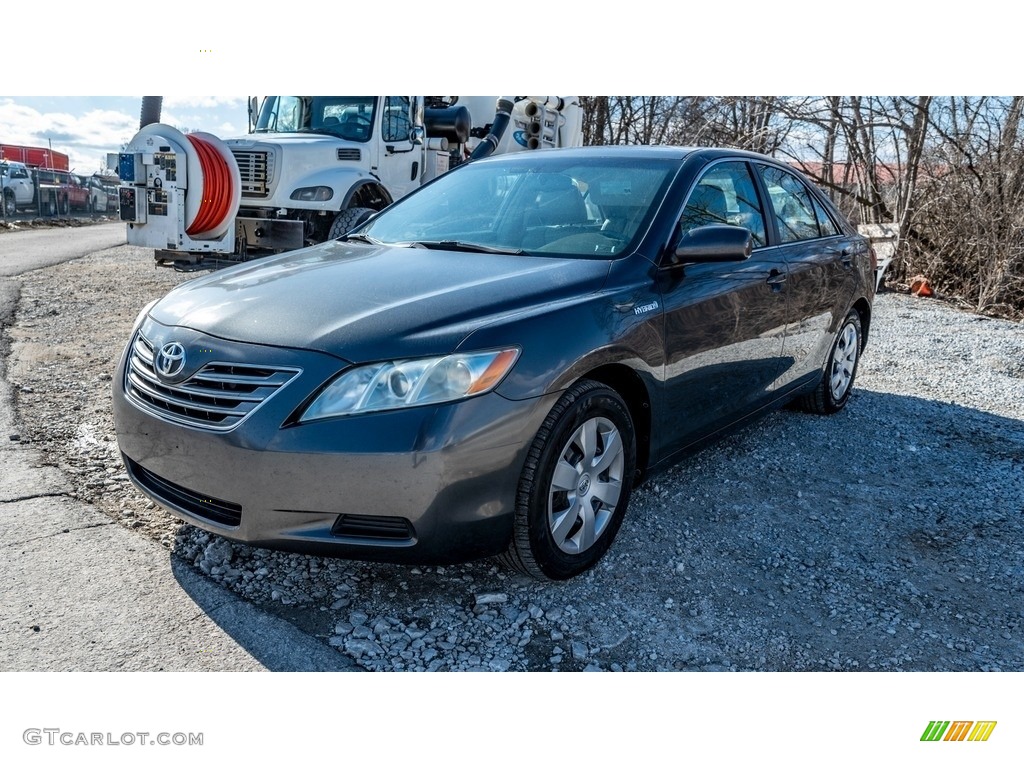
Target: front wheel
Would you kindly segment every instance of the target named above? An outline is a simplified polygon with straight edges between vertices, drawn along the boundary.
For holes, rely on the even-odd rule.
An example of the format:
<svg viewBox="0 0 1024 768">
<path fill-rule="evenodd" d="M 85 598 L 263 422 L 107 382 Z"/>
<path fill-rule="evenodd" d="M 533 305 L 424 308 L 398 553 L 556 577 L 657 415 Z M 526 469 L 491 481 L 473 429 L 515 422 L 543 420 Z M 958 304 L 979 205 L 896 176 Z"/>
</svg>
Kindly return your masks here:
<svg viewBox="0 0 1024 768">
<path fill-rule="evenodd" d="M 830 350 L 823 372 L 823 376 L 816 389 L 811 393 L 800 398 L 797 405 L 809 412 L 828 415 L 840 411 L 847 403 L 851 394 L 861 351 L 863 346 L 862 327 L 860 316 L 855 310 L 851 310 L 846 317 Z"/>
<path fill-rule="evenodd" d="M 4 212 L 7 217 L 14 217 L 17 212 L 17 207 L 15 195 L 9 190 L 5 190 L 3 198 Z"/>
<path fill-rule="evenodd" d="M 631 493 L 636 461 L 635 431 L 628 408 L 617 392 L 597 382 L 583 379 L 564 393 L 543 423 L 530 448 L 518 485 L 512 542 L 503 562 L 535 578 L 558 580 L 570 578 L 594 566 L 610 546 L 623 520 Z"/>
</svg>

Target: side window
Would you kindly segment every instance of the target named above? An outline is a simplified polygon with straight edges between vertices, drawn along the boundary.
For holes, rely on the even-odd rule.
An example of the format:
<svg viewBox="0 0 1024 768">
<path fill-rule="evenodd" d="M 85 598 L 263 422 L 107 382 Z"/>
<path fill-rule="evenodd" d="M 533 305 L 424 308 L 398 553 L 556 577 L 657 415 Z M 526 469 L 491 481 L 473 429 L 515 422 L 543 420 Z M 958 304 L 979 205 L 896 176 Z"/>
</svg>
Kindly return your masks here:
<svg viewBox="0 0 1024 768">
<path fill-rule="evenodd" d="M 681 234 L 696 227 L 714 224 L 725 224 L 744 227 L 752 232 L 755 248 L 766 245 L 764 217 L 747 164 L 737 161 L 716 164 L 702 176 L 691 193 L 680 220 Z"/>
<path fill-rule="evenodd" d="M 812 201 L 822 237 L 828 237 L 840 234 L 839 230 L 833 221 L 829 216 L 822 205 L 812 196 Z"/>
<path fill-rule="evenodd" d="M 400 97 L 390 96 L 385 99 L 382 133 L 382 137 L 385 142 L 392 141 L 408 141 L 412 125 L 410 117 L 410 98 L 406 96 Z"/>
<path fill-rule="evenodd" d="M 816 202 L 801 181 L 794 175 L 780 169 L 759 165 L 759 170 L 769 195 L 774 212 L 781 242 L 785 243 L 817 238 L 823 236 L 816 213 Z M 834 225 L 825 215 L 824 219 L 832 231 L 827 234 L 836 234 Z"/>
</svg>

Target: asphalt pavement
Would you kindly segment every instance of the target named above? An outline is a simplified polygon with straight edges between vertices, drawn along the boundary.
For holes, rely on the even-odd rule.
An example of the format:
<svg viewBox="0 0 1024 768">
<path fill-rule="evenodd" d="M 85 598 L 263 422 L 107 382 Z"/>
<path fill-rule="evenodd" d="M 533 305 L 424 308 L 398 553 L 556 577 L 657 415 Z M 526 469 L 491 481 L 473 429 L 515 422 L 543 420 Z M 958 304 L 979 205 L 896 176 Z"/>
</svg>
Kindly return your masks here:
<svg viewBox="0 0 1024 768">
<path fill-rule="evenodd" d="M 0 584 L 4 585 L 0 616 L 0 671 L 257 671 L 262 670 L 323 671 L 351 669 L 351 661 L 284 620 L 264 612 L 211 581 L 155 542 L 133 533 L 93 507 L 70 497 L 71 481 L 33 448 L 18 423 L 4 364 L 6 331 L 13 320 L 18 298 L 17 279 L 0 279 Z M 0 234 L 0 276 L 8 277 L 125 242 L 123 224 Z"/>
</svg>

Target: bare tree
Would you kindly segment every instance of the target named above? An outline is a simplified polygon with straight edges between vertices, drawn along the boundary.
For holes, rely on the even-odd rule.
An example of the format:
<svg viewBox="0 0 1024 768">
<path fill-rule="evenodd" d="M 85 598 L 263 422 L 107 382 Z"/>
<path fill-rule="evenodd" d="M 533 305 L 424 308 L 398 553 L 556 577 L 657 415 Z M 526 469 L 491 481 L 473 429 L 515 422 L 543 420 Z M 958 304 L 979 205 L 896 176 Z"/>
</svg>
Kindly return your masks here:
<svg viewBox="0 0 1024 768">
<path fill-rule="evenodd" d="M 1022 97 L 953 97 L 940 100 L 930 116 L 931 129 L 938 138 L 930 150 L 918 188 L 922 200 L 920 226 L 928 232 L 934 247 L 913 249 L 910 269 L 925 272 L 941 289 L 964 298 L 980 311 L 995 313 L 1019 313 L 1024 311 L 1024 149 L 1021 135 Z"/>
</svg>

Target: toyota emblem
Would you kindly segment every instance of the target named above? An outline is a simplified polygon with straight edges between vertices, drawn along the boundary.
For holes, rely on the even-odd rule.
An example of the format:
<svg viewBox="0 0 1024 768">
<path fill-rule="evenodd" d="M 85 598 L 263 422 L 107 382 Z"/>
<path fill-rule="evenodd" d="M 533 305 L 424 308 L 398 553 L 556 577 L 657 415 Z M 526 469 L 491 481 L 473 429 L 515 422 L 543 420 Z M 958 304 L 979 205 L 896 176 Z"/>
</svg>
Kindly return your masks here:
<svg viewBox="0 0 1024 768">
<path fill-rule="evenodd" d="M 182 344 L 177 342 L 171 342 L 164 345 L 160 350 L 155 360 L 155 367 L 160 376 L 166 378 L 170 378 L 176 376 L 183 368 L 185 364 L 185 350 Z"/>
</svg>

